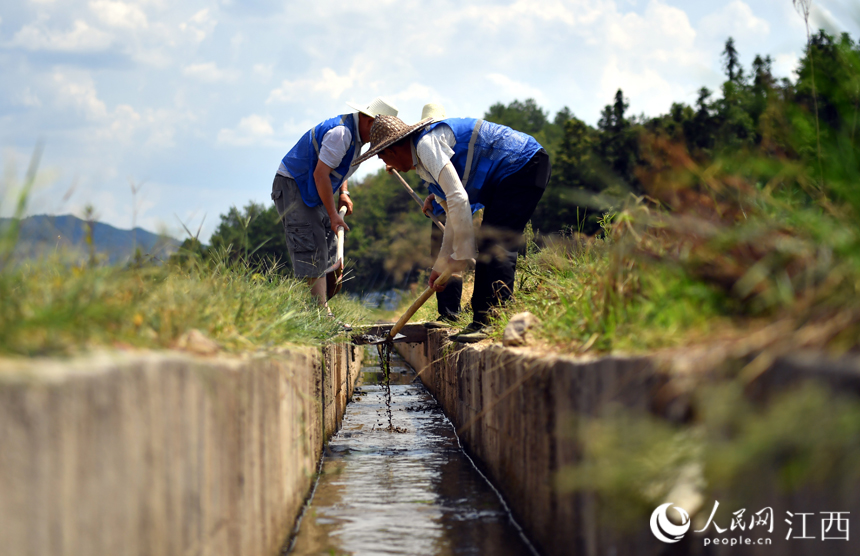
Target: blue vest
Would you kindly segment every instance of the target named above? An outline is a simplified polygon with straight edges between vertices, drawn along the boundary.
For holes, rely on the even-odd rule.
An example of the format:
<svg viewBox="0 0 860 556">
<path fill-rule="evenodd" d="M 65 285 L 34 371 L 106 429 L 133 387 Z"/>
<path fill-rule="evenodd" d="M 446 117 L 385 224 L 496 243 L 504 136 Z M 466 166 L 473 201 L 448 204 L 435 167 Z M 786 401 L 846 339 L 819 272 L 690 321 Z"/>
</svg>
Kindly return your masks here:
<svg viewBox="0 0 860 556">
<path fill-rule="evenodd" d="M 454 133 L 456 143 L 451 161 L 466 190 L 473 212 L 482 206 L 478 202 L 480 190 L 484 187 L 491 187 L 522 168 L 542 147 L 533 137 L 504 126 L 485 121 L 468 118 L 452 118 L 435 123 L 427 127 L 412 140 L 416 146 L 422 137 L 439 125 L 448 125 Z M 427 188 L 433 193 L 441 198 L 446 198 L 440 186 L 432 182 Z"/>
<path fill-rule="evenodd" d="M 289 173 L 297 183 L 304 203 L 309 207 L 320 206 L 322 202 L 317 191 L 313 174 L 319 159 L 320 145 L 325 134 L 332 129 L 341 125 L 347 126 L 353 136 L 353 141 L 337 168 L 332 169 L 330 175 L 333 193 L 339 188 L 353 160 L 360 149 L 360 139 L 356 130 L 354 114 L 345 114 L 328 119 L 306 132 L 282 160 L 284 165 Z"/>
</svg>

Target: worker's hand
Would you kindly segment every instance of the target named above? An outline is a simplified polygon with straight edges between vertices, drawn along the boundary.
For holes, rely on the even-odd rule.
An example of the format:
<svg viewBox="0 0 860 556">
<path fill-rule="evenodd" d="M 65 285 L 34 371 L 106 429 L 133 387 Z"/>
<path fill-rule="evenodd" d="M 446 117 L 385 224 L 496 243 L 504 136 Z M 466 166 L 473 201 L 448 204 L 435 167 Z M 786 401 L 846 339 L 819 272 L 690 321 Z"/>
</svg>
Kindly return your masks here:
<svg viewBox="0 0 860 556">
<path fill-rule="evenodd" d="M 433 290 L 437 292 L 442 292 L 445 288 L 446 284 L 436 285 L 436 281 L 441 274 L 441 273 L 435 270 L 432 270 L 428 281 L 428 287 Z"/>
<path fill-rule="evenodd" d="M 429 194 L 424 201 L 422 210 L 425 216 L 429 217 L 429 214 L 432 214 L 433 210 L 432 202 L 436 199 L 434 194 Z"/>
<path fill-rule="evenodd" d="M 351 215 L 353 212 L 353 203 L 350 196 L 342 194 L 339 197 L 338 209 L 345 206 L 347 208 L 346 215 Z"/>
<path fill-rule="evenodd" d="M 459 274 L 467 268 L 471 260 L 456 260 L 449 256 L 446 267 L 451 269 L 453 274 Z M 434 269 L 431 272 L 428 282 L 428 287 L 439 293 L 444 290 L 447 283 L 437 285 L 436 281 L 441 274 L 442 273 Z"/>
<path fill-rule="evenodd" d="M 331 224 L 331 229 L 335 232 L 337 232 L 337 227 L 342 226 L 346 232 L 350 229 L 343 219 L 337 212 L 330 216 Z"/>
</svg>

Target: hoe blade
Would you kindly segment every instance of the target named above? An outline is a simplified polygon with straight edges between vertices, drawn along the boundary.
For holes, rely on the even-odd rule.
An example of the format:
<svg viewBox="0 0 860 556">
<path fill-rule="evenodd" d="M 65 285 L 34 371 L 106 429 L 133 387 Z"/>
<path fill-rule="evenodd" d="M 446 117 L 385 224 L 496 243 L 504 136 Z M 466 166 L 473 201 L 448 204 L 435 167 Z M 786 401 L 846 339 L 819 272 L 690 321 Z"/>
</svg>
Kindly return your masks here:
<svg viewBox="0 0 860 556">
<path fill-rule="evenodd" d="M 401 329 L 401 333 L 396 334 L 392 339 L 390 336 L 390 331 L 393 326 L 391 323 L 387 323 L 374 326 L 370 328 L 361 330 L 358 334 L 354 334 L 351 338 L 353 344 L 360 345 L 374 345 L 390 341 L 397 343 L 405 342 L 410 343 L 421 343 L 426 342 L 427 336 L 427 330 L 420 324 L 412 324 L 405 326 Z"/>
</svg>

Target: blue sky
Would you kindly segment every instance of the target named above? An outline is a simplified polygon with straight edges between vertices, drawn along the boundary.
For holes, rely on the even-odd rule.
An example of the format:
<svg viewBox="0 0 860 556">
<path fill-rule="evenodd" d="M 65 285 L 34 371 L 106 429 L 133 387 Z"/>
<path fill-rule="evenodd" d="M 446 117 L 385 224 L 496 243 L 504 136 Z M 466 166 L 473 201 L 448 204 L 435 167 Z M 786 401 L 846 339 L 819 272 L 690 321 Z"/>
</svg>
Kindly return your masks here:
<svg viewBox="0 0 860 556">
<path fill-rule="evenodd" d="M 552 115 L 566 105 L 583 120 L 595 125 L 602 107 L 622 87 L 634 113 L 664 113 L 673 102 L 693 103 L 698 87 L 717 89 L 723 78 L 719 56 L 727 36 L 733 36 L 746 66 L 757 53 L 772 55 L 777 76 L 791 77 L 806 40 L 803 22 L 789 0 L 736 0 L 721 2 L 678 0 L 531 0 L 497 1 L 408 0 L 318 1 L 230 0 L 21 0 L 4 2 L 0 10 L 0 138 L 7 185 L 13 172 L 21 176 L 37 141 L 45 141 L 41 178 L 30 204 L 29 213 L 80 214 L 87 203 L 94 205 L 101 220 L 126 229 L 136 224 L 182 237 L 179 219 L 195 230 L 205 216 L 201 237 L 207 239 L 224 211 L 252 200 L 268 203 L 272 179 L 280 158 L 309 127 L 330 116 L 348 111 L 344 101 L 366 102 L 380 94 L 393 100 L 405 121 L 416 121 L 425 102 L 441 102 L 451 116 L 480 116 L 492 103 L 532 97 Z M 858 36 L 858 5 L 842 0 L 813 0 L 813 25 Z M 364 163 L 358 175 L 378 170 L 379 161 Z M 0 214 L 9 214 L 8 198 L 0 198 Z M 131 182 L 143 187 L 134 202 L 130 189 Z"/>
</svg>

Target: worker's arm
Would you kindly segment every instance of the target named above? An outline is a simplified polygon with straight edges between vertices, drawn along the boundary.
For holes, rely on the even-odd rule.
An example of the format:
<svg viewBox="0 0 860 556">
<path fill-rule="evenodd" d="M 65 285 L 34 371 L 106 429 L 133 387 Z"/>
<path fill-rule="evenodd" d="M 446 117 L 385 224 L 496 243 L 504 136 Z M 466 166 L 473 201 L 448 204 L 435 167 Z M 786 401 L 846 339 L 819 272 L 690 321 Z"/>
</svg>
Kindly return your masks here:
<svg viewBox="0 0 860 556">
<path fill-rule="evenodd" d="M 439 292 L 444 286 L 436 287 L 435 282 L 439 275 L 447 268 L 451 268 L 453 272 L 460 272 L 473 262 L 476 256 L 474 230 L 472 225 L 471 210 L 467 194 L 453 166 L 449 161 L 442 169 L 437 180 L 447 199 L 447 219 L 441 248 L 431 273 L 428 286 Z"/>
<path fill-rule="evenodd" d="M 338 213 L 335 204 L 332 188 L 330 174 L 333 169 L 321 161 L 318 161 L 313 173 L 315 185 L 319 196 L 323 203 L 331 221 L 331 229 L 337 233 L 338 226 L 343 226 L 345 230 L 349 230 L 349 228 L 343 219 Z"/>
<path fill-rule="evenodd" d="M 344 207 L 344 205 L 347 209 L 346 215 L 351 215 L 353 211 L 353 203 L 347 189 L 348 185 L 347 180 L 344 180 L 341 185 L 338 204 L 338 208 Z"/>
</svg>

